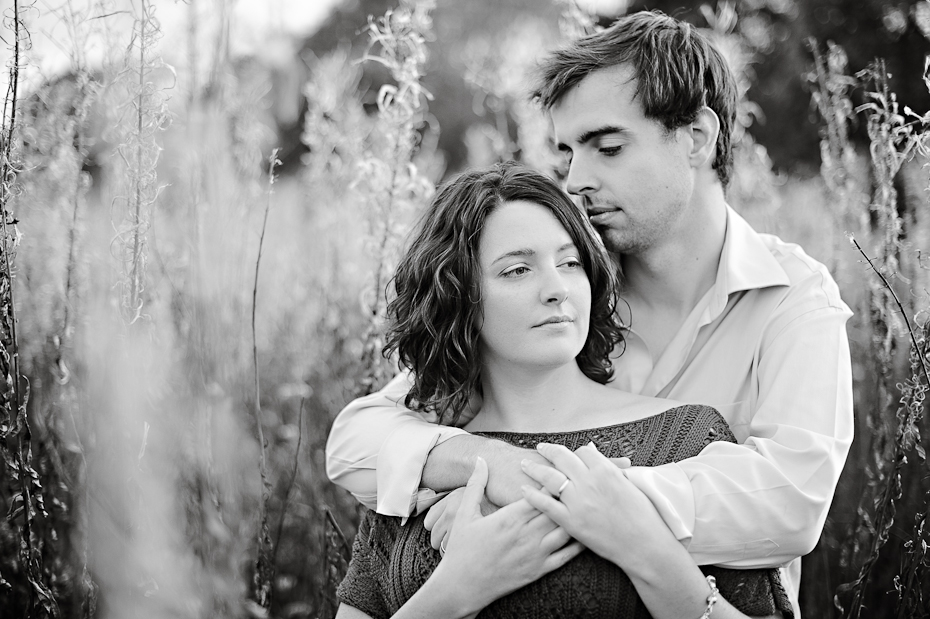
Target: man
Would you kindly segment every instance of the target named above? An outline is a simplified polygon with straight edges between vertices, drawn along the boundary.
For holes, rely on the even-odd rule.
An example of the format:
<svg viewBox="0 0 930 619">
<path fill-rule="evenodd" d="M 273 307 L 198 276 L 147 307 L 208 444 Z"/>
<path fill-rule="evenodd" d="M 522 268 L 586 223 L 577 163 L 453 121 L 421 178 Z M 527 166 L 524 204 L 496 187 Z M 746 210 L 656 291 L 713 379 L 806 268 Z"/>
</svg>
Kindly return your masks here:
<svg viewBox="0 0 930 619">
<path fill-rule="evenodd" d="M 579 197 L 609 250 L 618 253 L 624 280 L 623 321 L 631 326 L 622 353 L 615 361 L 614 387 L 641 394 L 715 406 L 726 418 L 741 444 L 712 443 L 698 457 L 656 468 L 624 468 L 624 475 L 652 501 L 669 527 L 699 564 L 756 567 L 782 566 L 782 578 L 797 613 L 800 558 L 815 547 L 853 436 L 851 373 L 845 323 L 851 315 L 827 270 L 796 246 L 756 232 L 726 204 L 724 192 L 732 169 L 731 137 L 737 102 L 735 80 L 720 53 L 689 25 L 661 14 L 642 12 L 621 19 L 609 29 L 574 42 L 545 60 L 535 97 L 550 114 L 558 146 L 568 159 L 567 191 Z M 353 402 L 336 419 L 327 449 L 328 474 L 363 502 L 386 514 L 407 516 L 439 492 L 465 485 L 477 454 L 490 466 L 488 498 L 501 505 L 520 498 L 520 485 L 530 483 L 520 470 L 520 461 L 539 455 L 431 423 L 402 408 L 407 378 L 401 374 L 381 392 Z"/>
</svg>

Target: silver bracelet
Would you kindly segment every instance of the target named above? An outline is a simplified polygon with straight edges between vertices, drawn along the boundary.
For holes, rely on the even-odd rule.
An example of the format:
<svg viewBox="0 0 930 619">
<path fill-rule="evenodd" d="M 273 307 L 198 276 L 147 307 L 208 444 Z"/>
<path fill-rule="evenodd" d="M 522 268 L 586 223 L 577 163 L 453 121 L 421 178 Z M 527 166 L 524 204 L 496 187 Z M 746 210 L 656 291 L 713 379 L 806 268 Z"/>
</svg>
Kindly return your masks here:
<svg viewBox="0 0 930 619">
<path fill-rule="evenodd" d="M 704 612 L 699 619 L 709 619 L 712 613 L 714 605 L 715 605 L 718 599 L 718 595 L 719 591 L 716 585 L 716 578 L 710 574 L 705 577 L 711 591 L 706 600 L 707 606 Z"/>
</svg>

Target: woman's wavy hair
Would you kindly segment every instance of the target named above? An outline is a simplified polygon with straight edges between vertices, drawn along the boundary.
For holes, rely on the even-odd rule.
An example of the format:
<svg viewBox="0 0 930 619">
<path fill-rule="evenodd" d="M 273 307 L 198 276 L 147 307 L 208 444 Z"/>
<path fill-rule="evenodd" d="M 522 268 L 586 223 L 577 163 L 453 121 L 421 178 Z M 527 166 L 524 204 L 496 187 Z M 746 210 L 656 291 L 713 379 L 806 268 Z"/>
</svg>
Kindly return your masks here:
<svg viewBox="0 0 930 619">
<path fill-rule="evenodd" d="M 580 369 L 591 379 L 604 384 L 613 377 L 610 354 L 622 340 L 622 326 L 615 312 L 619 285 L 617 271 L 585 216 L 551 178 L 510 161 L 463 173 L 440 188 L 422 219 L 393 278 L 395 294 L 387 309 L 390 324 L 383 353 L 388 356 L 397 351 L 400 364 L 412 370 L 413 384 L 404 403 L 413 410 L 436 412 L 439 422 L 455 425 L 462 411 L 468 408 L 472 394 L 480 394 L 479 332 L 483 323 L 479 239 L 488 216 L 504 202 L 524 200 L 547 208 L 565 228 L 576 247 L 591 286 L 592 298 L 588 337 L 576 359 Z"/>
</svg>

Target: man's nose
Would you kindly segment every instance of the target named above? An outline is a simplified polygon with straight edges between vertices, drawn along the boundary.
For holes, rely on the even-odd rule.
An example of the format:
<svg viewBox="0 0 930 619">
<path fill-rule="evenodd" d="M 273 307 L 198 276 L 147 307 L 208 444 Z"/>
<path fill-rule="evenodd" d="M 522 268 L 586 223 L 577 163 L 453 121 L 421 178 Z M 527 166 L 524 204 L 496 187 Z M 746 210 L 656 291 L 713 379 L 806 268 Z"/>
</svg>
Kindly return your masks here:
<svg viewBox="0 0 930 619">
<path fill-rule="evenodd" d="M 577 195 L 587 195 L 597 191 L 597 181 L 591 173 L 590 164 L 583 155 L 577 155 L 572 158 L 566 178 L 566 189 L 570 194 Z"/>
</svg>

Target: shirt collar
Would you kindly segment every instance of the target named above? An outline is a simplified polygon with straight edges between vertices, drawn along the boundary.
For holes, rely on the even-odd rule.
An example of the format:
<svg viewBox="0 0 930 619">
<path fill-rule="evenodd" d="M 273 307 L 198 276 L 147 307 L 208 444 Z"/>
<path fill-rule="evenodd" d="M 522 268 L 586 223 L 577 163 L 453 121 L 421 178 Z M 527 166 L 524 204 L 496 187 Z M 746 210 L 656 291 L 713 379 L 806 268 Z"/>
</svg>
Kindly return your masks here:
<svg viewBox="0 0 930 619">
<path fill-rule="evenodd" d="M 715 283 L 712 288 L 709 312 L 715 315 L 726 305 L 730 295 L 737 292 L 776 286 L 788 286 L 790 282 L 789 277 L 763 241 L 760 235 L 731 207 L 727 204 L 727 226 Z"/>
<path fill-rule="evenodd" d="M 790 286 L 790 279 L 761 237 L 739 214 L 728 205 L 727 210 L 727 229 L 718 274 L 718 281 L 725 285 L 727 294 L 742 291 L 777 286 Z"/>
</svg>

